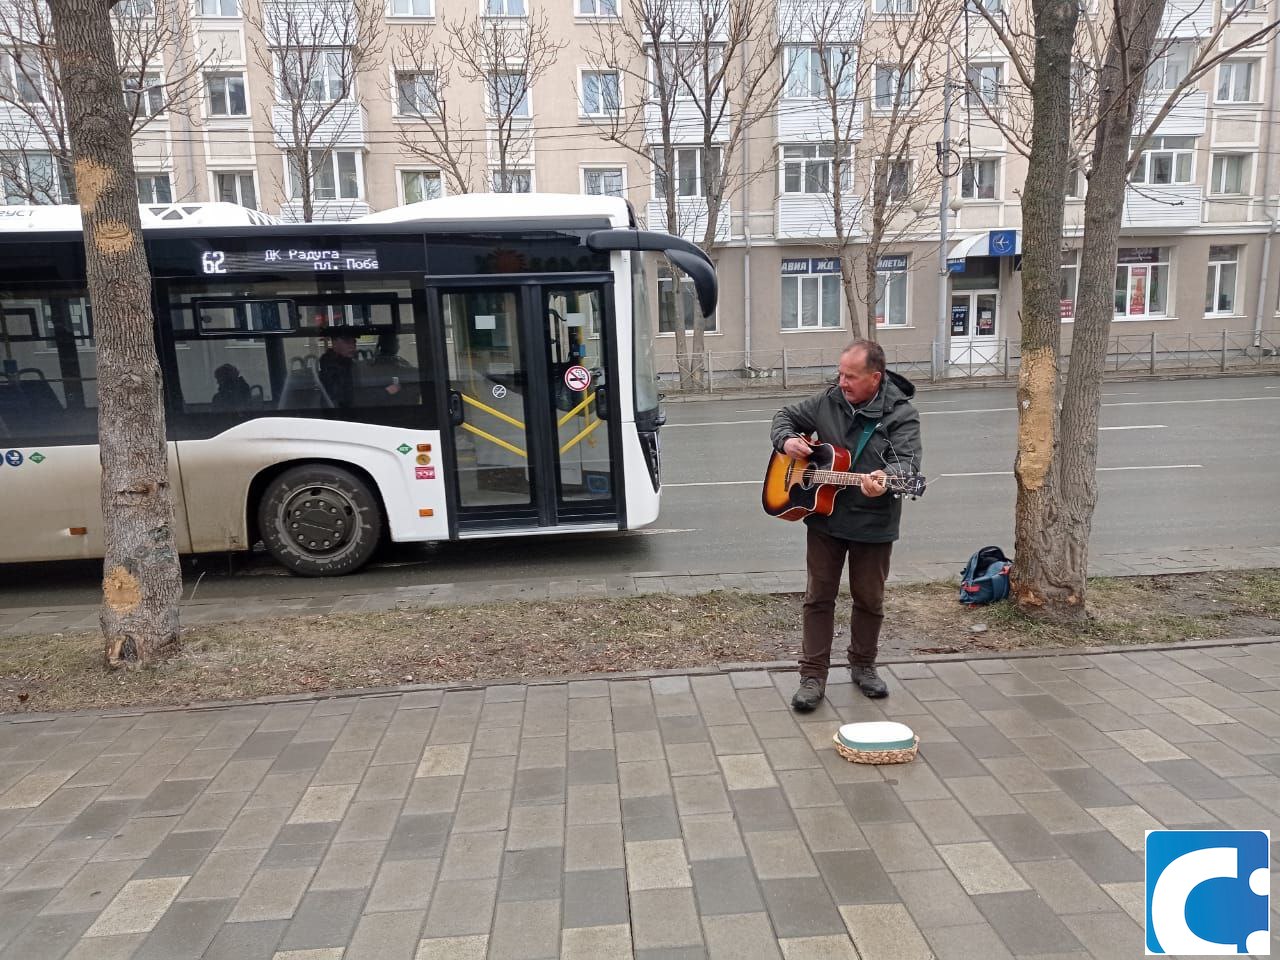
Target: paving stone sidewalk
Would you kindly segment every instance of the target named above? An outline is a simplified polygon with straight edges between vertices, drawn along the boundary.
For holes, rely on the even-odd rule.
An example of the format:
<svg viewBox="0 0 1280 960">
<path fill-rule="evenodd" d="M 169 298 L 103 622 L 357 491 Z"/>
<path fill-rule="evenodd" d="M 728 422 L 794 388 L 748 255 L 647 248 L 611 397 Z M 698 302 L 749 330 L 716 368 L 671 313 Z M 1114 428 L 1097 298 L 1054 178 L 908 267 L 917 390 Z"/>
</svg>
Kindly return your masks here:
<svg viewBox="0 0 1280 960">
<path fill-rule="evenodd" d="M 678 957 L 871 960 L 1142 957 L 1144 830 L 1161 826 L 1272 829 L 1280 841 L 1280 641 L 1176 650 L 905 664 L 890 668 L 892 696 L 874 703 L 840 682 L 818 713 L 798 717 L 786 707 L 795 676 L 761 671 L 421 691 L 215 708 L 0 720 L 0 957 L 16 960 L 303 960 Z M 829 740 L 839 722 L 882 718 L 904 720 L 922 737 L 921 756 L 910 765 L 854 766 L 836 755 Z"/>
</svg>

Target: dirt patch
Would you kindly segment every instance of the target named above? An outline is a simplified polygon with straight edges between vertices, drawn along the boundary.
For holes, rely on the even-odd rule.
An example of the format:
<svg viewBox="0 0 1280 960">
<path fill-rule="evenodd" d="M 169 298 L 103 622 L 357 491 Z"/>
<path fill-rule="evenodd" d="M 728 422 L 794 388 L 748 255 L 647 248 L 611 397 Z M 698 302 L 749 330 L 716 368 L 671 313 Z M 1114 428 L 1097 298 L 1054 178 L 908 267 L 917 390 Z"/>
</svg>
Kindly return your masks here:
<svg viewBox="0 0 1280 960">
<path fill-rule="evenodd" d="M 196 626 L 184 630 L 182 651 L 149 668 L 108 674 L 101 666 L 100 635 L 94 632 L 0 639 L 0 712 L 37 711 L 149 704 L 174 704 L 412 683 L 532 678 L 615 671 L 689 668 L 721 663 L 795 659 L 799 645 L 800 596 L 718 592 L 694 596 L 658 595 L 399 610 L 381 613 L 315 616 Z M 888 595 L 881 656 L 898 659 L 922 654 L 1006 651 L 1019 648 L 1129 644 L 1280 634 L 1280 570 L 1093 580 L 1090 585 L 1088 622 L 1067 628 L 1026 619 L 1007 603 L 972 609 L 957 604 L 955 584 L 894 585 Z M 844 648 L 847 627 L 838 630 L 836 650 Z"/>
</svg>

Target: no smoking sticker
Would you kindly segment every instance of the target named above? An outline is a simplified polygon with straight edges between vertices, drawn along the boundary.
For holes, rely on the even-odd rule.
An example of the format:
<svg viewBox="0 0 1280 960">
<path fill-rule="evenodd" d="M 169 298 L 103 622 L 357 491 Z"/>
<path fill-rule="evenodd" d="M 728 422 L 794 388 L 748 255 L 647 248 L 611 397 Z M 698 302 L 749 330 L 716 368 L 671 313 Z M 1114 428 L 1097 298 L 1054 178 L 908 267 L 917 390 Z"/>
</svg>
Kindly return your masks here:
<svg viewBox="0 0 1280 960">
<path fill-rule="evenodd" d="M 564 378 L 564 382 L 569 389 L 576 392 L 581 392 L 586 390 L 590 384 L 591 380 L 591 376 L 588 370 L 584 367 L 580 365 L 575 365 L 570 367 L 565 371 Z"/>
</svg>

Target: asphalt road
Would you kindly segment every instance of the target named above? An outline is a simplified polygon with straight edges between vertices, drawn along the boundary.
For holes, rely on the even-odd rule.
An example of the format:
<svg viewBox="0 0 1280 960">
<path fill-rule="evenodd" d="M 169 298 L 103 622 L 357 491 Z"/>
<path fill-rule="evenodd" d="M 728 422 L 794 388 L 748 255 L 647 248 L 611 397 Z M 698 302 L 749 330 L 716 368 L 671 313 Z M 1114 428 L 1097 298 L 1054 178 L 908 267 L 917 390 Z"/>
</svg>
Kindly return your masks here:
<svg viewBox="0 0 1280 960">
<path fill-rule="evenodd" d="M 324 595 L 325 591 L 364 592 L 425 583 L 571 577 L 640 572 L 723 573 L 801 569 L 803 526 L 766 517 L 760 509 L 760 480 L 769 452 L 768 423 L 781 400 L 757 398 L 669 403 L 663 438 L 664 497 L 659 523 L 648 529 L 617 534 L 395 546 L 367 571 L 334 583 L 292 578 L 269 562 L 206 556 L 189 567 L 188 590 L 199 580 L 201 597 Z M 1105 384 L 1099 446 L 1100 496 L 1090 551 L 1096 554 L 1280 544 L 1280 376 Z M 1012 388 L 921 391 L 916 403 L 922 415 L 928 493 L 904 507 L 903 538 L 895 549 L 895 563 L 961 563 L 978 546 L 996 542 L 1011 552 L 1015 483 L 1011 472 L 1017 432 Z M 99 564 L 46 564 L 0 568 L 0 607 L 97 602 Z"/>
</svg>

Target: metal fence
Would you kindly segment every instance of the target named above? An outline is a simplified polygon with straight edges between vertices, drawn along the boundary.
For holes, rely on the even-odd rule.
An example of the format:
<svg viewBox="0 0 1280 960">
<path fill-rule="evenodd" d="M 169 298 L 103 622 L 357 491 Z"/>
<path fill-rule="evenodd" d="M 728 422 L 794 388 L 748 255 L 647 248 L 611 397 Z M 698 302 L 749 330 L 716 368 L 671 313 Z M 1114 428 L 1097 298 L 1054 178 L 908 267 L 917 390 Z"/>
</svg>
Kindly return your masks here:
<svg viewBox="0 0 1280 960">
<path fill-rule="evenodd" d="M 669 394 L 761 391 L 811 387 L 831 382 L 836 377 L 841 347 L 751 351 L 749 359 L 743 351 L 709 351 L 688 357 L 679 365 L 675 356 L 659 357 L 659 377 L 663 391 Z M 1212 334 L 1120 334 L 1110 337 L 1104 370 L 1110 374 L 1153 375 L 1182 372 L 1206 373 L 1265 368 L 1280 370 L 1280 330 L 1263 332 L 1257 339 L 1252 331 L 1222 331 Z M 944 371 L 936 368 L 933 343 L 883 344 L 888 367 L 913 380 L 1006 382 L 1016 379 L 1020 358 L 1020 341 L 1006 338 L 983 344 L 950 346 L 951 362 Z M 1063 366 L 1070 355 L 1071 337 L 1065 334 L 1062 343 Z"/>
</svg>

